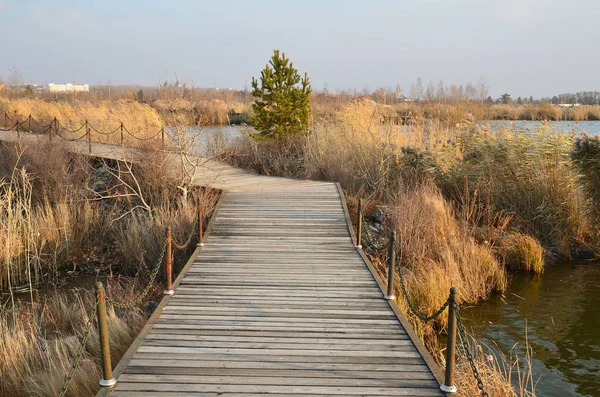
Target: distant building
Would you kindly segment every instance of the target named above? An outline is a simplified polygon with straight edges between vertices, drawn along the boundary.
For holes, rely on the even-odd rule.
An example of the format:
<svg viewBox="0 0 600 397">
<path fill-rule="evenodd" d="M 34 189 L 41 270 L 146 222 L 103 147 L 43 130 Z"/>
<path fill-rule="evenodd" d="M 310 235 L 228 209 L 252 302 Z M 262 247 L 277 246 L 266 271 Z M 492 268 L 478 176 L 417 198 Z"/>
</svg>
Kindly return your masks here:
<svg viewBox="0 0 600 397">
<path fill-rule="evenodd" d="M 49 92 L 89 92 L 89 85 L 87 84 L 83 84 L 83 85 L 67 83 L 68 84 L 58 84 L 50 83 L 49 82 L 48 87 Z"/>
</svg>

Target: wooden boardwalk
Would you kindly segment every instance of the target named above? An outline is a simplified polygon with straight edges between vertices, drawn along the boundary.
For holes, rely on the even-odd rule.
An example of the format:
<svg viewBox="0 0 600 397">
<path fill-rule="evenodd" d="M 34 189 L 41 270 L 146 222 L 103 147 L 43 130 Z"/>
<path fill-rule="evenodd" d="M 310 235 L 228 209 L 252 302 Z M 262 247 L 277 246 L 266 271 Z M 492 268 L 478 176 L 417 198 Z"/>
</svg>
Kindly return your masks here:
<svg viewBox="0 0 600 397">
<path fill-rule="evenodd" d="M 342 193 L 336 184 L 263 177 L 214 162 L 207 162 L 195 181 L 199 185 L 209 185 L 226 191 L 212 218 L 205 247 L 199 248 L 175 283 L 175 295 L 164 299 L 115 371 L 118 382 L 114 389 L 104 389 L 98 394 L 117 397 L 200 396 L 440 396 L 438 369 L 411 330 L 395 303 L 386 301 L 382 290 L 383 284 L 362 252 L 356 250 Z M 94 144 L 94 153 L 107 157 L 120 158 L 110 145 Z M 87 152 L 87 144 L 81 148 L 76 143 L 71 150 Z"/>
</svg>

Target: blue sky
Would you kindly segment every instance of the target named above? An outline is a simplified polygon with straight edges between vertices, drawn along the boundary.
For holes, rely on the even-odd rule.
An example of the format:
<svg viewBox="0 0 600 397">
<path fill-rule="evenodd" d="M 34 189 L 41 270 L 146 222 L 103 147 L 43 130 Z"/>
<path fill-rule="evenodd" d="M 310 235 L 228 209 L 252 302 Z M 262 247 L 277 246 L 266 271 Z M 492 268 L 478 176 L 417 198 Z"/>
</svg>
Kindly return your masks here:
<svg viewBox="0 0 600 397">
<path fill-rule="evenodd" d="M 92 84 L 153 84 L 165 78 L 165 68 L 171 81 L 175 71 L 181 80 L 202 87 L 243 88 L 262 69 L 275 48 L 285 52 L 301 72 L 308 72 L 314 87 L 321 90 L 326 83 L 329 90 L 395 87 L 398 83 L 406 92 L 415 78 L 461 84 L 484 78 L 495 97 L 506 91 L 516 96 L 548 96 L 564 92 L 600 89 L 600 3 L 596 0 L 415 0 L 411 1 L 271 0 L 236 1 L 78 0 L 0 0 L 0 76 L 6 78 L 14 65 L 28 81 L 40 83 L 77 81 Z"/>
</svg>

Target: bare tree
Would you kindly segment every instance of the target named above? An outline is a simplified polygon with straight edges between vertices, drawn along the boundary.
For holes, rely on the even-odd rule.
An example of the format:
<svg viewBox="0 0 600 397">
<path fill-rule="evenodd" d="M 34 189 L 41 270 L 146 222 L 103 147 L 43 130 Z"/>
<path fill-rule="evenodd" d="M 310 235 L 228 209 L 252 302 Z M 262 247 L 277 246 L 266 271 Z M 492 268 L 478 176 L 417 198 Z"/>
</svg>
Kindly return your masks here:
<svg viewBox="0 0 600 397">
<path fill-rule="evenodd" d="M 484 77 L 480 77 L 477 82 L 476 86 L 479 94 L 479 98 L 481 102 L 482 105 L 488 96 L 489 88 Z"/>
<path fill-rule="evenodd" d="M 9 86 L 18 87 L 23 85 L 24 81 L 22 73 L 14 66 L 9 70 L 9 73 L 7 81 L 7 82 Z"/>
<path fill-rule="evenodd" d="M 411 85 L 410 93 L 412 100 L 416 101 L 420 101 L 423 97 L 423 81 L 421 77 L 420 77 L 418 78 L 417 78 L 416 82 Z"/>
</svg>

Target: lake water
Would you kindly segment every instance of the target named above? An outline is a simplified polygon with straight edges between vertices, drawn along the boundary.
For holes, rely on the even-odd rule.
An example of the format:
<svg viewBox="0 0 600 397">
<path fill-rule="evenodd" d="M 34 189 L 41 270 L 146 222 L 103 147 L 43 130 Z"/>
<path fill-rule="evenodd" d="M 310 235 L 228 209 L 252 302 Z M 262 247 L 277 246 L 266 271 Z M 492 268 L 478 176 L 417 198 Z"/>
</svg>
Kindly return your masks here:
<svg viewBox="0 0 600 397">
<path fill-rule="evenodd" d="M 548 124 L 551 130 L 558 131 L 563 131 L 574 132 L 577 134 L 586 133 L 589 135 L 600 135 L 600 121 L 582 121 L 578 122 L 570 121 L 552 121 L 548 122 L 536 121 L 513 121 L 495 120 L 493 121 L 479 121 L 478 124 L 483 125 L 489 124 L 493 130 L 503 127 L 512 128 L 526 132 L 533 132 L 543 125 Z"/>
<path fill-rule="evenodd" d="M 254 131 L 252 127 L 244 126 L 208 126 L 204 127 L 189 127 L 189 133 L 192 135 L 194 131 L 198 131 L 201 150 L 205 150 L 210 147 L 214 147 L 242 134 Z M 589 135 L 600 135 L 600 121 L 582 121 L 578 122 L 568 121 L 552 121 L 547 123 L 551 130 L 574 132 L 577 134 L 586 133 Z M 490 125 L 493 131 L 503 127 L 508 128 L 513 128 L 525 132 L 533 132 L 544 124 L 544 122 L 538 121 L 512 121 L 497 120 L 493 121 L 479 121 L 478 124 L 483 125 Z"/>
<path fill-rule="evenodd" d="M 533 369 L 534 379 L 540 379 L 536 389 L 538 396 L 600 396 L 600 301 L 600 263 L 570 263 L 559 265 L 548 265 L 541 276 L 513 275 L 505 296 L 495 296 L 478 306 L 463 309 L 463 317 L 477 339 L 489 345 L 495 343 L 502 352 L 508 353 L 517 342 L 523 347 L 526 329 L 529 343 L 533 349 Z"/>
</svg>

